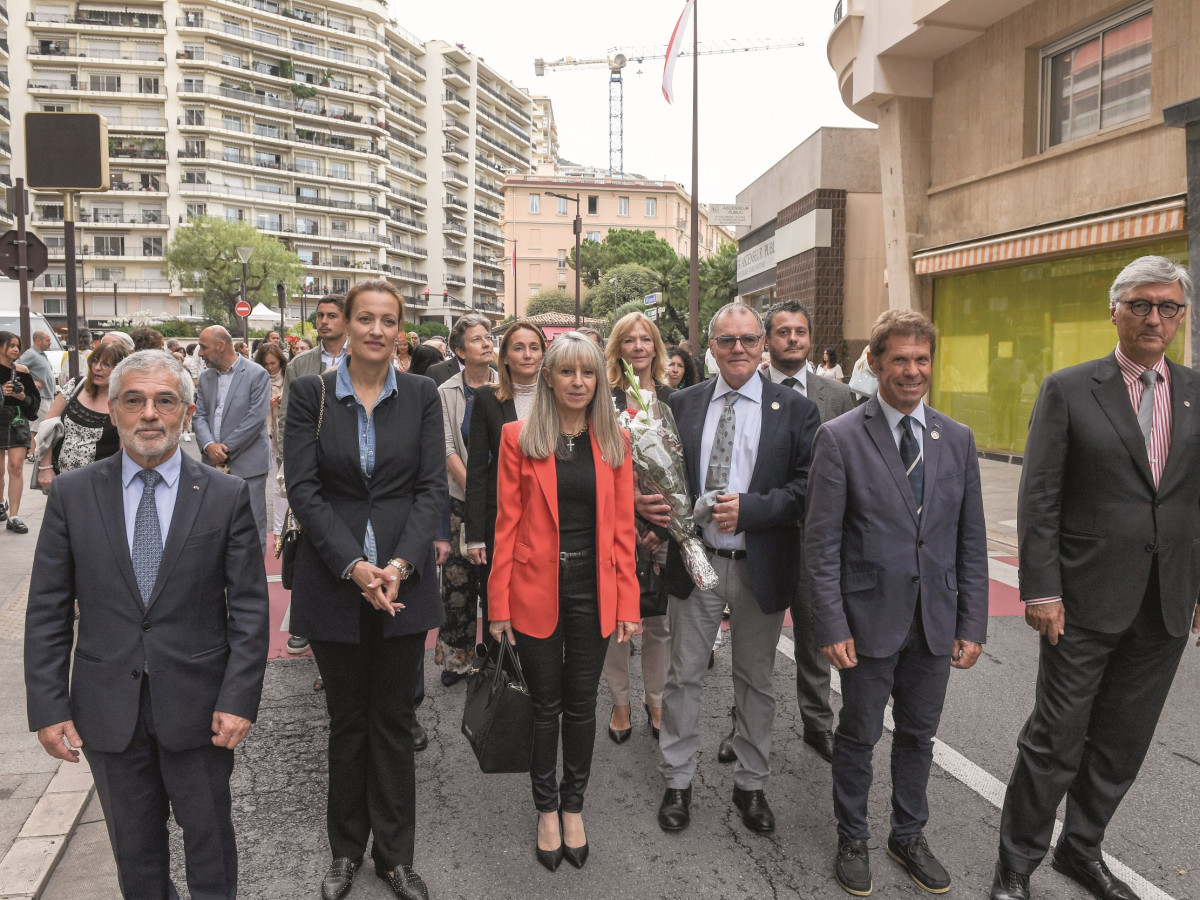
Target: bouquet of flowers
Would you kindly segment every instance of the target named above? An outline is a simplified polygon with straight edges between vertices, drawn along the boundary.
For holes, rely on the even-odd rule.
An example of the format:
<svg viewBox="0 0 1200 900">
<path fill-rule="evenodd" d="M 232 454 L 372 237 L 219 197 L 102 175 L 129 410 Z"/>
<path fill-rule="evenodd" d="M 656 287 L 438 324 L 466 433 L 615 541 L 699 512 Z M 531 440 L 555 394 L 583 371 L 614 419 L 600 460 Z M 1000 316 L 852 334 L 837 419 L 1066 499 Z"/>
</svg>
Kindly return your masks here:
<svg viewBox="0 0 1200 900">
<path fill-rule="evenodd" d="M 620 424 L 630 432 L 633 466 L 638 487 L 643 494 L 660 494 L 670 506 L 668 530 L 672 538 L 679 544 L 687 571 L 697 586 L 711 590 L 717 586 L 718 578 L 698 537 L 693 519 L 693 505 L 689 493 L 684 455 L 677 428 L 669 409 L 658 402 L 653 392 L 632 387 L 627 393 L 636 399 L 637 408 L 620 411 Z M 636 386 L 640 382 L 627 361 L 623 364 L 629 384 Z"/>
</svg>

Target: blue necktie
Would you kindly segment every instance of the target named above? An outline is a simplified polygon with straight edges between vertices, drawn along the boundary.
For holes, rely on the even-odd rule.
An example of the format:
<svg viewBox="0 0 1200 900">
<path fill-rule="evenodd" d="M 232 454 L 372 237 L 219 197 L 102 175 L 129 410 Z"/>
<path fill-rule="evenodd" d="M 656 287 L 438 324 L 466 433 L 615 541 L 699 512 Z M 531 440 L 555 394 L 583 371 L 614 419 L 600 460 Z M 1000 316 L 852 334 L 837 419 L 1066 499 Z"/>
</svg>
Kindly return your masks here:
<svg viewBox="0 0 1200 900">
<path fill-rule="evenodd" d="M 923 469 L 923 457 L 913 431 L 911 416 L 906 415 L 902 418 L 901 423 L 903 431 L 899 448 L 901 457 L 917 508 L 917 515 L 921 514 L 923 503 L 924 474 Z"/>
<path fill-rule="evenodd" d="M 136 513 L 132 552 L 132 562 L 135 575 L 144 606 L 148 604 L 153 592 L 163 551 L 161 532 L 154 490 L 163 477 L 155 469 L 144 469 L 139 474 L 144 483 L 142 495 Z"/>
</svg>

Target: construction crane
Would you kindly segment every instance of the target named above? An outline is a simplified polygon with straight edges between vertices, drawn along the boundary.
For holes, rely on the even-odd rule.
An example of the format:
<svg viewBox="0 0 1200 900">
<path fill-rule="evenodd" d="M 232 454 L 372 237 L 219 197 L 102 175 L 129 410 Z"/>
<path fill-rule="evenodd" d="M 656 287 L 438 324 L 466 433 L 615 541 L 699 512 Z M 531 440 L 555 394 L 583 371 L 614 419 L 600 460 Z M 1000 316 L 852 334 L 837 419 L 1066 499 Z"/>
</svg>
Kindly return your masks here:
<svg viewBox="0 0 1200 900">
<path fill-rule="evenodd" d="M 569 56 L 550 61 L 539 58 L 534 60 L 535 76 L 544 76 L 547 69 L 570 68 L 606 68 L 609 74 L 609 177 L 623 176 L 623 71 L 631 59 L 640 65 L 644 60 L 665 59 L 666 47 L 649 47 L 628 49 L 610 48 L 605 58 L 577 58 Z M 697 55 L 715 55 L 797 48 L 804 46 L 804 41 L 741 43 L 735 40 L 701 43 Z M 683 50 L 679 56 L 691 56 L 691 51 Z"/>
</svg>

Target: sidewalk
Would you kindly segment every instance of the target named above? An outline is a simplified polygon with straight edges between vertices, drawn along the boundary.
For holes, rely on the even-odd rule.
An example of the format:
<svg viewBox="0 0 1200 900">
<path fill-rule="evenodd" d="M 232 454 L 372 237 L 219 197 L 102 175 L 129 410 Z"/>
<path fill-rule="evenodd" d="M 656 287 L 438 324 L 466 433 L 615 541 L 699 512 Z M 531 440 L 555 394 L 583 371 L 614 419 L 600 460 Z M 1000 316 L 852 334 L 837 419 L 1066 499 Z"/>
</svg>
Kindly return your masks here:
<svg viewBox="0 0 1200 900">
<path fill-rule="evenodd" d="M 46 499 L 37 491 L 22 502 L 22 517 L 30 527 L 29 535 L 19 536 L 0 530 L 0 570 L 6 574 L 0 586 L 0 753 L 0 898 L 39 898 L 45 890 L 69 840 L 76 836 L 72 852 L 76 859 L 54 878 L 56 896 L 75 896 L 79 880 L 102 876 L 115 882 L 115 870 L 99 805 L 93 797 L 92 781 L 84 760 L 78 765 L 60 763 L 47 755 L 27 728 L 22 658 L 25 604 L 36 540 Z M 992 550 L 1016 550 L 1016 501 L 1020 467 L 981 459 L 981 476 L 989 542 Z M 185 451 L 194 452 L 194 445 L 184 445 Z"/>
</svg>

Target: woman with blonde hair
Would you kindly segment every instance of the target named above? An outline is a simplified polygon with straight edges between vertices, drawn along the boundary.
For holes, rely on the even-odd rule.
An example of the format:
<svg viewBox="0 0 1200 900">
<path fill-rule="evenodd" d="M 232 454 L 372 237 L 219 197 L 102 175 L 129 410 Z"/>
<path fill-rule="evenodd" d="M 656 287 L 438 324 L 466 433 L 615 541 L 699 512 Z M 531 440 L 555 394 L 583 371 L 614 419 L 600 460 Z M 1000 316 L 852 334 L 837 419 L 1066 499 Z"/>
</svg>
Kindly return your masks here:
<svg viewBox="0 0 1200 900">
<path fill-rule="evenodd" d="M 643 313 L 632 311 L 614 324 L 606 346 L 606 370 L 614 402 L 618 409 L 638 410 L 641 406 L 631 392 L 637 390 L 650 395 L 651 402 L 664 403 L 672 391 L 666 384 L 667 352 L 656 324 Z M 665 684 L 669 659 L 669 630 L 664 601 L 660 613 L 642 619 L 642 644 L 643 704 L 652 736 L 657 740 L 661 723 L 662 691 Z M 610 641 L 604 667 L 604 674 L 614 700 L 607 734 L 618 744 L 628 740 L 632 732 L 630 693 L 630 644 Z M 652 596 L 656 593 L 660 574 L 665 566 L 668 536 L 667 531 L 639 519 L 636 523 L 638 538 L 638 568 L 643 595 Z M 638 380 L 636 385 L 630 384 L 624 363 L 629 364 Z"/>
<path fill-rule="evenodd" d="M 636 631 L 639 605 L 635 566 L 632 465 L 628 439 L 620 428 L 604 385 L 604 361 L 596 345 L 585 336 L 569 332 L 558 336 L 544 355 L 531 412 L 525 421 L 504 424 L 499 454 L 498 515 L 489 597 L 491 636 L 514 643 L 534 701 L 535 733 L 530 775 L 538 819 L 536 857 L 553 872 L 564 858 L 579 869 L 588 859 L 588 846 L 581 814 L 594 750 L 598 683 L 609 635 L 624 643 Z M 563 762 L 561 785 L 557 771 L 560 719 Z"/>
</svg>

